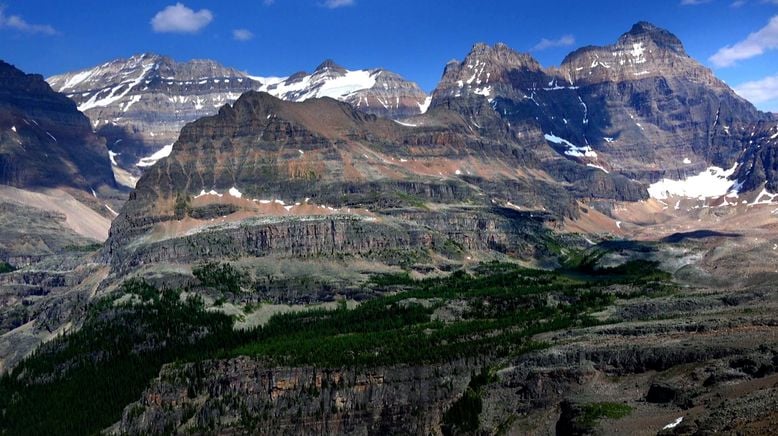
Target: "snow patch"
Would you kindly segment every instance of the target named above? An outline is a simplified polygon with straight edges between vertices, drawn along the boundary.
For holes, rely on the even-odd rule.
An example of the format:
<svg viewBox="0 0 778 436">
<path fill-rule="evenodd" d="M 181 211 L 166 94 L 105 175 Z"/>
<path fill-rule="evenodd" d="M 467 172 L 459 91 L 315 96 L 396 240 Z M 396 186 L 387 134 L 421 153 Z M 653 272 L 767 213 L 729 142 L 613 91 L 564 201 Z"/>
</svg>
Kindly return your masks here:
<svg viewBox="0 0 778 436">
<path fill-rule="evenodd" d="M 163 148 L 149 156 L 141 158 L 135 166 L 142 167 L 149 167 L 155 164 L 159 160 L 168 156 L 171 154 L 173 148 L 173 144 L 169 144 L 162 147 Z"/>
<path fill-rule="evenodd" d="M 691 160 L 688 158 L 684 158 L 683 161 L 684 164 L 691 164 Z"/>
<path fill-rule="evenodd" d="M 141 99 L 141 95 L 135 95 L 131 97 L 131 98 L 126 104 L 122 110 L 122 112 L 127 112 L 128 109 L 134 104 L 140 101 Z"/>
<path fill-rule="evenodd" d="M 114 87 L 106 97 L 97 99 L 103 93 L 97 93 L 91 97 L 88 101 L 78 106 L 79 111 L 83 112 L 96 107 L 104 107 L 122 99 L 138 85 L 142 82 L 148 72 L 153 68 L 154 64 L 143 65 L 145 66 L 137 78 L 123 82 Z M 120 89 L 122 91 L 117 94 Z"/>
<path fill-rule="evenodd" d="M 675 428 L 677 426 L 682 422 L 684 418 L 683 417 L 679 417 L 679 418 L 663 427 L 663 430 Z"/>
<path fill-rule="evenodd" d="M 633 61 L 636 64 L 646 63 L 646 59 L 644 55 L 645 49 L 642 42 L 638 43 L 633 43 L 632 49 L 629 53 L 634 58 Z"/>
<path fill-rule="evenodd" d="M 213 189 L 207 192 L 203 189 L 198 195 L 194 196 L 194 198 L 198 198 L 204 196 L 210 195 L 213 196 L 222 197 L 223 195 L 214 190 Z"/>
<path fill-rule="evenodd" d="M 237 198 L 241 198 L 243 194 L 236 188 L 233 185 L 228 191 L 229 195 L 230 195 Z"/>
<path fill-rule="evenodd" d="M 64 90 L 73 88 L 87 79 L 94 74 L 95 70 L 87 70 L 82 72 L 75 74 L 66 81 L 64 85 L 61 86 L 58 90 L 58 92 L 62 92 Z"/>
<path fill-rule="evenodd" d="M 564 139 L 554 135 L 553 134 L 545 134 L 544 136 L 547 141 L 560 145 L 565 145 L 568 149 L 563 153 L 569 156 L 578 157 L 597 157 L 597 153 L 590 148 L 592 147 L 586 146 L 581 147 L 575 145 Z"/>
<path fill-rule="evenodd" d="M 425 98 L 424 102 L 420 103 L 418 103 L 420 111 L 423 114 L 427 112 L 432 101 L 432 98 L 433 97 L 429 96 Z"/>
<path fill-rule="evenodd" d="M 492 89 L 489 85 L 488 87 L 478 88 L 473 91 L 474 94 L 481 95 L 487 97 L 491 96 Z"/>
<path fill-rule="evenodd" d="M 764 187 L 762 190 L 752 203 L 748 204 L 750 206 L 762 204 L 773 204 L 774 200 L 778 197 L 778 194 L 771 193 L 767 191 Z"/>
<path fill-rule="evenodd" d="M 661 200 L 666 199 L 671 196 L 703 199 L 707 198 L 724 196 L 737 188 L 737 183 L 729 178 L 736 171 L 737 163 L 731 169 L 725 170 L 719 167 L 710 167 L 698 174 L 689 177 L 683 180 L 663 179 L 650 185 L 648 189 L 649 195 L 653 198 Z"/>
<path fill-rule="evenodd" d="M 610 172 L 603 167 L 598 165 L 592 164 L 591 163 L 586 165 L 589 167 L 595 168 L 601 170 L 607 174 Z"/>
<path fill-rule="evenodd" d="M 117 153 L 110 150 L 108 150 L 109 156 L 110 162 L 111 160 L 112 165 L 117 166 L 118 166 L 118 164 L 116 160 L 114 158 L 122 153 Z"/>
<path fill-rule="evenodd" d="M 270 83 L 263 83 L 259 90 L 267 92 L 277 97 L 299 102 L 312 98 L 330 97 L 336 99 L 342 99 L 358 91 L 372 88 L 376 82 L 376 74 L 368 70 L 359 70 L 353 71 L 347 70 L 343 75 L 338 77 L 313 75 L 305 76 L 300 80 L 293 83 L 280 82 Z"/>
</svg>

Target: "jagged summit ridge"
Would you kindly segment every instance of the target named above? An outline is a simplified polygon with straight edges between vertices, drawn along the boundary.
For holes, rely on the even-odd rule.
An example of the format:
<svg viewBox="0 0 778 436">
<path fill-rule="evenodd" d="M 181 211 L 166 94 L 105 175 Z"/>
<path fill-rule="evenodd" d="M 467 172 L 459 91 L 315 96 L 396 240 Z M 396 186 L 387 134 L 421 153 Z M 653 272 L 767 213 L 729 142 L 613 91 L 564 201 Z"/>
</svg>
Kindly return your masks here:
<svg viewBox="0 0 778 436">
<path fill-rule="evenodd" d="M 630 42 L 628 41 L 644 38 L 651 39 L 656 45 L 662 48 L 668 49 L 685 54 L 685 50 L 681 41 L 676 35 L 665 29 L 658 27 L 651 23 L 643 21 L 634 24 L 631 29 L 619 38 L 619 42 Z"/>
<path fill-rule="evenodd" d="M 314 72 L 321 72 L 327 70 L 332 70 L 337 71 L 344 74 L 347 70 L 343 67 L 338 64 L 332 59 L 327 59 L 315 68 Z"/>
<path fill-rule="evenodd" d="M 570 83 L 582 81 L 587 83 L 606 81 L 621 81 L 656 76 L 674 77 L 684 75 L 691 79 L 703 81 L 713 85 L 717 80 L 712 72 L 695 60 L 688 56 L 680 40 L 673 33 L 646 22 L 638 22 L 627 32 L 621 35 L 615 43 L 607 46 L 587 46 L 574 51 L 565 57 L 560 68 Z"/>
<path fill-rule="evenodd" d="M 723 126 L 730 128 L 734 122 L 751 123 L 763 117 L 752 105 L 738 96 L 706 67 L 687 55 L 681 42 L 672 33 L 646 22 L 638 22 L 611 45 L 583 47 L 569 54 L 559 68 L 543 68 L 530 55 L 518 53 L 503 45 L 475 44 L 463 62 L 452 62 L 446 65 L 443 77 L 433 94 L 432 107 L 453 108 L 482 126 L 483 114 L 493 110 L 513 128 L 539 127 L 553 149 L 572 160 L 584 160 L 589 164 L 607 171 L 617 171 L 631 178 L 651 182 L 666 176 L 683 177 L 711 165 L 729 168 L 741 150 L 728 136 Z"/>
<path fill-rule="evenodd" d="M 476 43 L 462 62 L 455 60 L 450 61 L 446 66 L 441 80 L 433 94 L 433 107 L 436 99 L 440 100 L 450 97 L 458 97 L 469 95 L 479 95 L 490 98 L 503 92 L 507 92 L 506 85 L 510 80 L 508 76 L 511 71 L 541 71 L 541 66 L 530 54 L 517 52 L 503 43 L 498 43 L 492 46 L 484 43 Z"/>
</svg>

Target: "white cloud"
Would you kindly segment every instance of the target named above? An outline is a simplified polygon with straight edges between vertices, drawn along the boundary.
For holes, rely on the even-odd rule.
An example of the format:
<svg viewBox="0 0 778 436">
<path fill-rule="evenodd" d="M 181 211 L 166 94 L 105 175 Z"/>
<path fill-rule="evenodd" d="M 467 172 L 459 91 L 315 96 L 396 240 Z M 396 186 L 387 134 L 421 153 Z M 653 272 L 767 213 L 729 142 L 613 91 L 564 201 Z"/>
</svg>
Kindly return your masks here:
<svg viewBox="0 0 778 436">
<path fill-rule="evenodd" d="M 41 24 L 33 24 L 29 23 L 21 17 L 17 15 L 5 15 L 5 6 L 0 5 L 0 29 L 10 29 L 26 33 L 35 34 L 54 35 L 58 33 L 52 26 Z"/>
<path fill-rule="evenodd" d="M 255 36 L 252 32 L 247 29 L 234 29 L 232 32 L 233 36 L 233 40 L 234 39 L 238 41 L 246 41 L 250 40 Z"/>
<path fill-rule="evenodd" d="M 778 5 L 778 0 L 763 0 L 756 2 L 758 1 L 744 0 L 733 0 L 730 5 L 733 8 L 739 8 L 748 4 L 767 4 Z"/>
<path fill-rule="evenodd" d="M 712 0 L 681 0 L 681 5 L 686 6 L 694 6 L 699 5 L 710 2 Z"/>
<path fill-rule="evenodd" d="M 206 8 L 196 12 L 181 3 L 177 3 L 174 5 L 168 6 L 153 17 L 151 23 L 153 30 L 159 33 L 196 33 L 210 23 L 213 19 L 213 15 L 211 11 Z"/>
<path fill-rule="evenodd" d="M 322 3 L 324 7 L 332 9 L 349 6 L 353 6 L 355 4 L 355 0 L 326 0 Z"/>
<path fill-rule="evenodd" d="M 734 89 L 737 94 L 755 104 L 763 103 L 778 99 L 778 74 L 770 76 L 757 80 L 743 83 L 735 87 Z"/>
<path fill-rule="evenodd" d="M 733 45 L 723 47 L 710 57 L 710 61 L 717 67 L 726 67 L 734 65 L 737 61 L 752 58 L 763 54 L 765 51 L 778 48 L 778 16 L 774 16 L 766 26 L 756 32 L 752 33 L 745 39 Z"/>
<path fill-rule="evenodd" d="M 539 51 L 555 47 L 562 47 L 571 46 L 575 44 L 575 39 L 573 35 L 564 35 L 557 39 L 551 39 L 543 38 L 531 49 L 534 51 Z"/>
</svg>

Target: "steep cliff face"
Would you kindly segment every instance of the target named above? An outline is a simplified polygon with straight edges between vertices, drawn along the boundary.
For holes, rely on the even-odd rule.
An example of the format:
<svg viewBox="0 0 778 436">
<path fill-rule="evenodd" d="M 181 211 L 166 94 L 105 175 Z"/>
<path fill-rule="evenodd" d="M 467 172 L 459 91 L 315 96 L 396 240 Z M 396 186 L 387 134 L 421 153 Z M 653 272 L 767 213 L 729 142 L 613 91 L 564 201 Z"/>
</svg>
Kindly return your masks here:
<svg viewBox="0 0 778 436">
<path fill-rule="evenodd" d="M 11 65 L 0 61 L 0 184 L 23 188 L 54 187 L 73 187 L 87 191 L 105 186 L 112 187 L 116 184 L 110 168 L 108 152 L 103 141 L 93 134 L 87 118 L 77 110 L 76 105 L 65 96 L 54 92 L 41 76 L 22 72 Z"/>
<path fill-rule="evenodd" d="M 763 200 L 771 201 L 774 193 L 778 192 L 778 125 L 774 121 L 748 126 L 738 130 L 731 130 L 727 133 L 737 137 L 744 143 L 748 143 L 749 147 L 745 149 L 738 161 L 736 170 L 732 178 L 737 180 L 738 189 L 742 191 L 762 191 L 756 201 Z M 769 198 L 762 198 L 763 194 L 767 194 Z"/>
<path fill-rule="evenodd" d="M 679 39 L 669 32 L 641 21 L 613 45 L 602 47 L 584 47 L 568 55 L 559 68 L 542 69 L 530 55 L 517 53 L 500 44 L 493 47 L 477 44 L 462 63 L 450 63 L 446 68 L 443 79 L 433 95 L 432 106 L 448 105 L 452 98 L 461 100 L 460 107 L 480 107 L 485 99 L 499 115 L 514 126 L 533 125 L 540 129 L 551 146 L 568 159 L 579 160 L 634 179 L 651 182 L 661 177 L 682 178 L 712 165 L 730 168 L 744 146 L 727 133 L 727 129 L 746 126 L 767 118 L 715 77 L 712 72 L 687 55 Z"/>
<path fill-rule="evenodd" d="M 261 430 L 262 434 L 384 434 L 389 433 L 438 434 L 444 412 L 466 388 L 473 368 L 462 362 L 435 367 L 425 366 L 407 366 L 366 369 L 264 368 L 258 360 L 247 358 L 238 358 L 233 360 L 204 362 L 180 368 L 167 367 L 140 401 L 128 406 L 121 421 L 108 432 L 118 434 L 152 434 L 218 428 L 220 432 Z"/>
</svg>

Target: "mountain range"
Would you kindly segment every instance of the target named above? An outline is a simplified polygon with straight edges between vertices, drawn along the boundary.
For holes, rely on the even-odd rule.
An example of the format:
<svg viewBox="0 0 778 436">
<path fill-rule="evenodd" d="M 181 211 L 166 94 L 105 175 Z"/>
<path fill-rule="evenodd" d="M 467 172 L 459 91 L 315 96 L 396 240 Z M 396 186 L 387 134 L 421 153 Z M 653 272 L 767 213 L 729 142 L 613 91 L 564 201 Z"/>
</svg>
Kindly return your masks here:
<svg viewBox="0 0 778 436">
<path fill-rule="evenodd" d="M 415 247 L 421 242 L 436 255 L 429 259 L 432 269 L 453 260 L 440 251 L 452 240 L 472 258 L 523 251 L 518 247 L 538 245 L 525 239 L 534 232 L 511 230 L 514 220 L 507 212 L 532 214 L 549 225 L 579 218 L 585 201 L 609 216 L 616 203 L 646 201 L 651 195 L 660 201 L 674 195 L 717 199 L 761 189 L 768 180 L 746 181 L 772 172 L 767 156 L 752 157 L 770 132 L 756 135 L 773 117 L 757 110 L 687 54 L 677 37 L 648 23 L 638 23 L 612 46 L 583 48 L 570 54 L 559 68 L 544 69 L 532 58 L 502 45 L 475 45 L 464 61 L 449 63 L 425 113 L 394 121 L 362 113 L 361 107 L 324 99 L 288 103 L 261 91 L 244 93 L 234 104 L 184 127 L 169 156 L 146 172 L 113 227 L 108 246 L 114 266 L 142 265 L 154 260 L 196 262 L 200 251 L 180 248 L 220 234 L 230 240 L 220 245 L 234 254 L 236 244 L 246 249 L 245 255 L 317 256 L 336 253 L 373 257 L 385 262 L 383 251 Z M 715 182 L 710 192 L 686 194 L 687 186 L 709 177 Z M 257 245 L 244 247 L 234 233 L 257 232 Z M 383 236 L 386 226 L 396 228 L 391 245 Z M 732 179 L 736 168 L 749 177 Z M 207 257 L 216 255 L 209 244 Z M 336 218 L 342 228 L 331 227 Z M 528 259 L 543 253 L 526 253 Z"/>
<path fill-rule="evenodd" d="M 772 293 L 778 236 L 774 220 L 778 198 L 778 119 L 757 109 L 689 55 L 676 35 L 640 21 L 610 45 L 577 48 L 557 67 L 544 68 L 533 57 L 502 44 L 475 44 L 462 60 L 448 62 L 431 96 L 403 77 L 383 69 L 348 70 L 327 59 L 314 70 L 283 78 L 255 77 L 208 60 L 178 61 L 148 53 L 44 80 L 0 62 L 0 219 L 13 223 L 15 214 L 26 217 L 16 234 L 38 235 L 35 243 L 0 247 L 9 272 L 0 274 L 0 369 L 13 375 L 1 381 L 0 410 L 8 417 L 28 417 L 25 406 L 69 398 L 67 411 L 88 430 L 119 434 L 190 432 L 238 433 L 262 427 L 267 433 L 565 434 L 673 432 L 687 434 L 733 430 L 756 433 L 775 422 L 778 349 Z M 96 380 L 108 384 L 120 379 L 133 387 L 102 399 L 89 417 L 69 380 Z M 73 215 L 93 224 L 88 230 L 74 225 Z M 34 425 L 65 419 L 53 412 Z"/>
<path fill-rule="evenodd" d="M 242 93 L 251 90 L 262 90 L 289 101 L 302 101 L 310 98 L 331 97 L 346 101 L 366 112 L 389 117 L 399 117 L 421 113 L 425 107 L 426 94 L 416 85 L 389 71 L 378 69 L 350 71 L 330 61 L 324 61 L 313 73 L 299 72 L 285 78 L 254 77 L 209 60 L 196 60 L 180 63 L 166 57 L 149 53 L 111 61 L 96 67 L 51 77 L 47 80 L 55 90 L 65 94 L 78 104 L 78 109 L 89 116 L 97 134 L 106 139 L 120 181 L 131 188 L 141 171 L 168 154 L 182 127 L 186 124 L 204 116 L 211 115 L 224 105 L 233 103 Z"/>
</svg>

